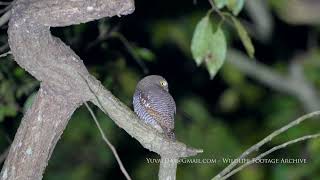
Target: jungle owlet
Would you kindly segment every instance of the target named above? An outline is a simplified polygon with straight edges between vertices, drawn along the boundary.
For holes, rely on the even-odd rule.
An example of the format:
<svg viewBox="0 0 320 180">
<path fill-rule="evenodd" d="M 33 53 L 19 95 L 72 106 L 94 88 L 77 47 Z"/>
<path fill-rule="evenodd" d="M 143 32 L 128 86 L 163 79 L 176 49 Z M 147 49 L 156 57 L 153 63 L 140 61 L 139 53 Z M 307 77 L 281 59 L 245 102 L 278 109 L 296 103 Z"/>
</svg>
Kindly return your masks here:
<svg viewBox="0 0 320 180">
<path fill-rule="evenodd" d="M 157 75 L 151 75 L 145 77 L 138 82 L 133 98 L 133 104 L 134 110 L 137 115 L 141 119 L 146 123 L 159 131 L 165 135 L 172 140 L 175 140 L 174 127 L 174 118 L 176 111 L 176 107 L 175 102 L 169 92 L 168 88 L 168 84 L 166 80 L 162 77 Z"/>
</svg>

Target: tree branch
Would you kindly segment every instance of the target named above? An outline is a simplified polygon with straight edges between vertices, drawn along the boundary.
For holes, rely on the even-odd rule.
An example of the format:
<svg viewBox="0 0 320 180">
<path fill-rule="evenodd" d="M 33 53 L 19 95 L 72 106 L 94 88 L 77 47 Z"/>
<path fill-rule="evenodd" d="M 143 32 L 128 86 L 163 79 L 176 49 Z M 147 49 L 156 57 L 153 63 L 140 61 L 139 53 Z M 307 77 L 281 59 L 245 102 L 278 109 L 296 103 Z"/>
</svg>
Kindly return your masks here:
<svg viewBox="0 0 320 180">
<path fill-rule="evenodd" d="M 203 151 L 199 149 L 189 148 L 184 144 L 177 141 L 172 141 L 168 139 L 162 134 L 156 131 L 144 123 L 142 123 L 135 113 L 103 87 L 100 82 L 91 76 L 89 76 L 86 80 L 90 89 L 92 92 L 92 97 L 90 101 L 100 108 L 103 111 L 120 127 L 124 129 L 129 134 L 140 142 L 144 148 L 148 149 L 162 156 L 179 158 L 180 157 L 187 157 L 195 155 Z"/>
<path fill-rule="evenodd" d="M 0 176 L 2 180 L 14 179 L 40 179 L 50 157 L 55 145 L 73 112 L 78 107 L 79 103 L 73 102 L 70 98 L 66 98 L 62 96 L 57 96 L 54 91 L 54 90 L 47 86 L 42 84 L 34 103 L 30 109 L 26 113 L 17 132 L 2 170 Z"/>
<path fill-rule="evenodd" d="M 176 178 L 176 173 L 178 158 L 174 158 L 170 157 L 162 156 L 160 162 L 159 175 L 159 180 L 175 180 Z"/>
<path fill-rule="evenodd" d="M 203 151 L 191 148 L 179 142 L 172 142 L 145 124 L 125 105 L 102 86 L 100 82 L 90 75 L 80 58 L 67 46 L 60 39 L 53 37 L 50 33 L 50 26 L 63 26 L 86 22 L 104 17 L 125 15 L 134 11 L 134 4 L 132 0 L 103 0 L 71 1 L 57 0 L 53 1 L 33 0 L 19 0 L 13 5 L 8 31 L 10 48 L 16 62 L 42 83 L 33 107 L 28 110 L 23 119 L 13 142 L 11 148 L 0 175 L 3 180 L 37 180 L 41 178 L 55 145 L 68 122 L 73 112 L 78 106 L 87 101 L 91 101 L 107 114 L 113 121 L 141 143 L 143 147 L 157 153 L 161 156 L 175 158 L 191 156 Z M 169 167 L 176 168 L 174 164 Z M 176 171 L 171 169 L 168 173 Z"/>
<path fill-rule="evenodd" d="M 254 163 L 258 160 L 261 159 L 266 156 L 277 150 L 282 149 L 290 145 L 303 141 L 311 139 L 319 138 L 320 137 L 320 133 L 316 133 L 318 134 L 307 135 L 293 140 L 291 140 L 280 145 L 276 146 L 265 152 L 256 157 L 235 169 L 231 171 L 231 172 L 224 176 L 218 179 L 220 180 L 224 180 L 230 177 L 241 170 L 250 165 Z"/>
<path fill-rule="evenodd" d="M 115 148 L 106 136 L 96 117 L 94 113 L 88 104 L 85 101 L 85 105 L 89 111 L 97 126 L 103 139 L 111 150 L 115 157 L 119 165 L 120 169 L 126 178 L 127 180 L 131 180 L 131 179 L 122 162 Z"/>
<path fill-rule="evenodd" d="M 297 76 L 293 74 L 283 75 L 262 64 L 257 60 L 253 60 L 248 58 L 247 56 L 240 52 L 236 50 L 229 50 L 227 59 L 227 62 L 235 66 L 242 72 L 246 74 L 252 78 L 277 91 L 291 95 L 298 98 L 298 99 L 302 104 L 306 112 L 311 112 L 319 109 L 320 105 L 320 98 L 315 89 L 309 82 L 302 77 Z"/>
<path fill-rule="evenodd" d="M 320 111 L 316 111 L 311 113 L 310 113 L 300 117 L 279 129 L 275 131 L 248 149 L 240 155 L 237 159 L 243 159 L 249 155 L 253 152 L 257 151 L 261 147 L 265 144 L 269 142 L 275 137 L 281 134 L 289 129 L 298 125 L 304 121 L 310 118 L 320 115 Z M 212 179 L 219 179 L 223 177 L 231 171 L 238 163 L 237 161 L 234 161 L 231 163 L 217 175 Z"/>
<path fill-rule="evenodd" d="M 10 17 L 11 13 L 11 12 L 9 9 L 7 12 L 0 17 L 0 27 L 6 23 L 6 21 L 7 23 Z"/>
<path fill-rule="evenodd" d="M 245 6 L 246 12 L 247 10 L 248 15 L 253 22 L 253 23 L 246 22 L 247 27 L 249 27 L 250 34 L 252 34 L 253 35 L 255 39 L 261 40 L 263 42 L 269 41 L 272 34 L 274 24 L 271 13 L 272 12 L 269 7 L 269 4 L 265 1 L 246 1 Z"/>
<path fill-rule="evenodd" d="M 0 57 L 1 58 L 5 57 L 13 53 L 10 52 L 12 51 L 8 51 L 8 52 L 1 54 Z"/>
</svg>

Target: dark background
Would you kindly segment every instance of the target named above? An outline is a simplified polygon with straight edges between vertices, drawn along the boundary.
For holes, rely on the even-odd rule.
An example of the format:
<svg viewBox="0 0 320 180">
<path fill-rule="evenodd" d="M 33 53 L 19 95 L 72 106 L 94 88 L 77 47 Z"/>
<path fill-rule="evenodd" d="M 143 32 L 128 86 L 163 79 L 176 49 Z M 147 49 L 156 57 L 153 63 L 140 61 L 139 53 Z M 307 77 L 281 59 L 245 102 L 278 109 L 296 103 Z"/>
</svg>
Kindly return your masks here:
<svg viewBox="0 0 320 180">
<path fill-rule="evenodd" d="M 119 18 L 115 17 L 69 27 L 52 28 L 52 33 L 59 37 L 81 57 L 91 73 L 95 75 L 100 81 L 120 99 L 132 108 L 131 100 L 137 81 L 147 74 L 159 74 L 167 79 L 171 93 L 177 104 L 176 129 L 177 139 L 191 146 L 205 149 L 203 154 L 191 158 L 216 159 L 217 163 L 208 164 L 186 163 L 178 165 L 177 179 L 211 179 L 228 164 L 221 162 L 222 158 L 235 158 L 246 149 L 273 131 L 302 115 L 310 111 L 295 97 L 276 90 L 271 86 L 260 83 L 230 63 L 226 63 L 212 81 L 204 66 L 197 67 L 191 55 L 190 44 L 196 24 L 210 8 L 208 1 L 198 1 L 195 5 L 192 0 L 184 1 L 180 0 L 174 1 L 156 1 L 138 0 L 136 4 L 136 9 L 133 14 Z M 269 0 L 264 4 L 270 24 L 258 32 L 259 25 L 252 20 L 252 16 L 261 16 L 261 14 L 249 15 L 247 7 L 240 13 L 239 19 L 243 21 L 249 31 L 256 49 L 256 60 L 248 59 L 248 61 L 256 61 L 285 76 L 292 61 L 298 61 L 304 69 L 306 80 L 313 84 L 317 93 L 320 85 L 319 40 L 319 26 L 320 13 L 312 11 L 312 7 L 320 6 L 317 1 L 301 0 L 301 4 L 285 1 Z M 44 175 L 45 180 L 84 179 L 125 179 L 122 174 L 110 150 L 103 141 L 86 107 L 81 107 L 74 114 L 56 147 Z M 8 148 L 20 123 L 23 113 L 32 104 L 32 99 L 40 84 L 13 61 L 12 55 L 0 60 L 0 154 Z M 320 140 L 312 140 L 307 142 L 296 144 L 272 154 L 266 158 L 307 158 L 307 164 L 254 164 L 235 175 L 232 179 L 320 179 Z M 158 164 L 148 164 L 146 158 L 160 158 L 153 153 L 146 150 L 123 130 L 116 126 L 109 118 L 96 108 L 92 106 L 108 137 L 116 148 L 126 168 L 133 179 L 157 179 Z M 274 140 L 258 152 L 262 152 L 288 140 L 319 131 L 319 122 L 311 120 Z M 223 29 L 228 40 L 228 50 L 235 49 L 246 53 L 233 27 L 225 23 Z M 0 39 L 2 52 L 7 52 L 7 25 L 1 27 Z M 290 9 L 296 6 L 308 9 L 298 14 L 308 18 L 302 20 Z M 214 24 L 220 18 L 214 13 L 211 18 Z M 113 36 L 111 32 L 117 32 L 119 36 Z"/>
</svg>

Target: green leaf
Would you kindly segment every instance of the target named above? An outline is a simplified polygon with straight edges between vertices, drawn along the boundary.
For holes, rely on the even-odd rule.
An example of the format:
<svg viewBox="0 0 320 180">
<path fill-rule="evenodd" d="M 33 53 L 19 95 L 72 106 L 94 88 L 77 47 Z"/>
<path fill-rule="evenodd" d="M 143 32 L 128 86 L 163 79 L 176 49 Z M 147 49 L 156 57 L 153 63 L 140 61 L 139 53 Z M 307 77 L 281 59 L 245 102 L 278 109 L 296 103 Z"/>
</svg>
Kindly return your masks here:
<svg viewBox="0 0 320 180">
<path fill-rule="evenodd" d="M 214 0 L 214 4 L 216 5 L 218 9 L 221 9 L 227 4 L 228 0 Z"/>
<path fill-rule="evenodd" d="M 227 6 L 230 11 L 232 11 L 232 13 L 236 16 L 238 15 L 243 8 L 244 4 L 244 0 L 228 0 Z"/>
<path fill-rule="evenodd" d="M 232 19 L 234 23 L 235 27 L 242 42 L 242 43 L 244 46 L 250 58 L 253 58 L 254 56 L 254 54 L 255 50 L 251 40 L 246 30 L 243 25 L 242 25 L 240 21 L 239 21 L 234 17 L 232 17 Z"/>
<path fill-rule="evenodd" d="M 14 69 L 14 73 L 13 73 L 16 77 L 21 78 L 25 75 L 25 72 L 22 68 L 18 67 Z"/>
<path fill-rule="evenodd" d="M 218 27 L 215 33 L 212 33 L 212 26 L 208 15 L 201 19 L 197 26 L 192 39 L 191 46 L 191 50 L 193 57 L 199 66 L 204 60 L 205 62 L 211 78 L 212 79 L 223 64 L 225 60 L 227 47 L 225 37 L 223 31 Z"/>
<path fill-rule="evenodd" d="M 219 101 L 219 105 L 222 111 L 226 112 L 230 112 L 236 110 L 234 109 L 238 108 L 240 100 L 240 94 L 234 89 L 230 88 L 226 90 L 225 90 L 223 94 L 220 96 Z"/>
<path fill-rule="evenodd" d="M 213 36 L 212 34 L 209 40 L 209 50 L 205 58 L 206 66 L 209 72 L 210 76 L 211 79 L 215 76 L 217 72 L 222 66 L 225 60 L 226 56 L 227 46 L 225 37 L 223 32 L 219 26 Z"/>
<path fill-rule="evenodd" d="M 146 61 L 152 62 L 153 61 L 154 61 L 156 56 L 155 55 L 151 50 L 144 48 L 139 47 L 135 47 L 134 50 L 140 58 Z"/>
<path fill-rule="evenodd" d="M 0 110 L 0 122 L 4 120 L 5 117 L 13 117 L 17 115 L 17 108 L 12 104 L 10 105 L 1 105 Z"/>
<path fill-rule="evenodd" d="M 191 49 L 192 55 L 195 60 L 196 64 L 199 65 L 203 62 L 207 55 L 209 49 L 210 39 L 212 35 L 212 26 L 210 21 L 209 16 L 205 16 L 205 17 L 201 19 L 199 23 L 197 25 L 194 33 L 193 36 L 191 44 Z"/>
</svg>

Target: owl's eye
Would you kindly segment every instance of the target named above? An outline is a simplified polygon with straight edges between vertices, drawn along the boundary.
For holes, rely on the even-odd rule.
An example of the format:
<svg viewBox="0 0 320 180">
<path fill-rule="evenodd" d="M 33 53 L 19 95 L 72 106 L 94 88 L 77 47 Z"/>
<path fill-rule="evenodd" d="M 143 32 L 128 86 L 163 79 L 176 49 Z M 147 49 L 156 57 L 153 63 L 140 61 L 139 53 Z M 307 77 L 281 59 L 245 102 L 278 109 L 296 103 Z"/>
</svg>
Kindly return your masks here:
<svg viewBox="0 0 320 180">
<path fill-rule="evenodd" d="M 168 84 L 167 83 L 165 80 L 160 80 L 160 85 L 163 87 L 167 87 Z"/>
</svg>

